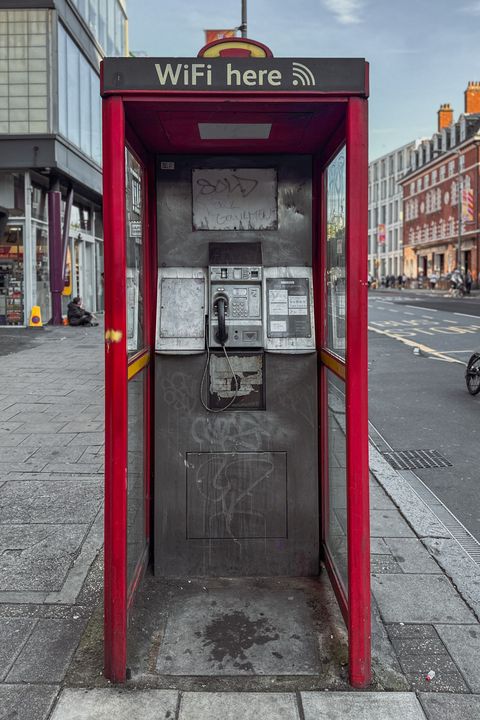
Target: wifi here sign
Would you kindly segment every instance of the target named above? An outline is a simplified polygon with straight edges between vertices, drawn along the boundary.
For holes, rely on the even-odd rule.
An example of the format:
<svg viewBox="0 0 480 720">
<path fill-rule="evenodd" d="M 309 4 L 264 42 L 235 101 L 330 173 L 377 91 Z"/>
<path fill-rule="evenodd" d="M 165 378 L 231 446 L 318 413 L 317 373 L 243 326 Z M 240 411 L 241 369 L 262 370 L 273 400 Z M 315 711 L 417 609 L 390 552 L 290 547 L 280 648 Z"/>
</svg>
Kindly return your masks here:
<svg viewBox="0 0 480 720">
<path fill-rule="evenodd" d="M 366 62 L 362 59 L 268 58 L 205 58 L 106 58 L 103 63 L 103 93 L 118 90 L 179 90 L 202 91 L 214 90 L 243 91 L 297 91 L 344 92 L 367 95 Z"/>
</svg>

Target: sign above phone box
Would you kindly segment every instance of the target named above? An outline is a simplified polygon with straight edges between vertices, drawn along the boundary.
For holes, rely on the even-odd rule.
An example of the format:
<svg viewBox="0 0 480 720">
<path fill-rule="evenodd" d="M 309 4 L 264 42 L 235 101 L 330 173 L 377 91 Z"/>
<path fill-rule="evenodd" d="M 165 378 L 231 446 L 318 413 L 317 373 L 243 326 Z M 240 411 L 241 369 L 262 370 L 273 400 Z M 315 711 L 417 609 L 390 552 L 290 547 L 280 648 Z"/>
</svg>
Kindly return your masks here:
<svg viewBox="0 0 480 720">
<path fill-rule="evenodd" d="M 366 97 L 368 93 L 368 64 L 364 59 L 346 58 L 235 58 L 106 58 L 102 63 L 102 94 L 119 93 L 127 91 L 279 91 L 338 93 L 358 95 Z"/>
</svg>

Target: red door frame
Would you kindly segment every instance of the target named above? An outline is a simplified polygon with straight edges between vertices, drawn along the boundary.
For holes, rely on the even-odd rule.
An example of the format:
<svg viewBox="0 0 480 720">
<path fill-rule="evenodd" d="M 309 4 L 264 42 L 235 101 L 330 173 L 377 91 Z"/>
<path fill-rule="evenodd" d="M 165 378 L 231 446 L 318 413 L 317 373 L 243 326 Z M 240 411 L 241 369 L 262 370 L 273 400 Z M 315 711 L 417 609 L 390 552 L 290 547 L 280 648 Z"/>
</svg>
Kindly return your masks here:
<svg viewBox="0 0 480 720">
<path fill-rule="evenodd" d="M 326 420 L 325 367 L 335 370 L 346 382 L 347 452 L 348 598 L 337 581 L 333 564 L 327 556 L 327 566 L 348 626 L 350 683 L 355 687 L 365 687 L 371 679 L 368 466 L 367 353 L 367 170 L 367 100 L 355 97 L 341 99 L 347 106 L 344 139 L 347 146 L 347 340 L 345 367 L 323 349 L 319 352 L 320 418 L 323 428 Z M 105 676 L 115 682 L 124 682 L 126 673 L 126 636 L 128 609 L 126 578 L 127 404 L 127 387 L 125 245 L 125 129 L 124 100 L 159 100 L 161 92 L 135 93 L 124 92 L 120 95 L 108 95 L 103 101 L 104 209 L 105 245 L 105 339 L 106 403 L 105 526 Z M 155 207 L 154 161 L 144 155 L 147 186 L 149 235 L 150 269 L 147 291 L 151 302 L 149 315 L 153 314 L 155 290 Z M 322 243 L 314 243 L 315 294 L 317 305 L 317 339 L 319 348 L 324 348 L 325 306 L 325 256 Z M 315 182 L 315 195 L 320 204 L 322 219 L 316 225 L 317 241 L 325 237 L 324 176 L 322 170 Z M 315 167 L 325 167 L 328 156 L 323 152 Z M 321 430 L 322 457 L 326 457 L 325 431 Z M 153 341 L 153 327 L 146 334 L 151 348 Z M 178 92 L 179 102 L 190 94 Z M 151 386 L 153 367 L 147 382 Z M 221 93 L 212 94 L 217 102 Z M 324 96 L 319 101 L 333 100 Z M 145 427 L 150 428 L 150 418 Z"/>
</svg>

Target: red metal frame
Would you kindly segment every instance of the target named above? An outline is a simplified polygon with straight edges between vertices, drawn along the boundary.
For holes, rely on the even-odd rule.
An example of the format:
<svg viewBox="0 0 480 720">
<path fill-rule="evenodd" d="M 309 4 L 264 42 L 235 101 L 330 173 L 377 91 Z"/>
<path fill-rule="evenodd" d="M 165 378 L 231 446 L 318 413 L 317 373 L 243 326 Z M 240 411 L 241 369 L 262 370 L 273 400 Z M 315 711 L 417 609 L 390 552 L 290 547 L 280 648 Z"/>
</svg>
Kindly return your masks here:
<svg viewBox="0 0 480 720">
<path fill-rule="evenodd" d="M 347 337 L 346 366 L 348 555 L 348 599 L 337 577 L 334 564 L 324 544 L 325 561 L 341 608 L 348 625 L 351 684 L 362 688 L 370 682 L 370 596 L 369 551 L 367 375 L 366 319 L 367 225 L 367 101 L 344 93 L 317 96 L 313 93 L 249 93 L 236 92 L 234 99 L 247 107 L 266 100 L 273 109 L 279 102 L 341 102 L 346 109 L 347 122 L 327 140 L 314 162 L 314 220 L 313 241 L 317 347 L 325 350 L 325 312 L 326 308 L 325 259 L 326 222 L 324 169 L 346 138 L 347 150 Z M 105 675 L 116 683 L 125 680 L 127 611 L 126 562 L 127 383 L 125 269 L 125 123 L 123 103 L 162 101 L 191 107 L 200 102 L 204 105 L 233 98 L 229 92 L 192 93 L 183 91 L 156 92 L 123 91 L 104 98 L 104 190 L 106 330 L 106 428 L 105 591 Z M 145 211 L 145 320 L 145 344 L 153 348 L 156 283 L 156 211 L 154 159 L 134 142 L 137 152 L 141 156 L 146 180 Z M 324 534 L 328 499 L 326 368 L 319 360 L 319 404 L 323 521 Z M 146 499 L 147 537 L 150 526 L 150 481 L 152 462 L 151 444 L 154 362 L 145 369 L 148 401 L 145 410 Z"/>
<path fill-rule="evenodd" d="M 105 421 L 106 427 L 105 450 L 105 531 L 104 648 L 104 674 L 115 682 L 124 682 L 126 673 L 127 573 L 127 501 L 126 488 L 127 476 L 127 360 L 126 337 L 126 259 L 125 236 L 126 211 L 125 202 L 125 122 L 122 98 L 112 97 L 103 101 L 103 177 L 104 199 L 103 206 L 104 228 L 105 306 Z"/>
<path fill-rule="evenodd" d="M 367 247 L 368 227 L 367 220 L 368 198 L 368 134 L 367 101 L 353 97 L 348 104 L 346 133 L 347 147 L 347 167 L 346 180 L 347 202 L 346 241 L 347 263 L 346 302 L 347 313 L 346 344 L 346 370 L 347 485 L 348 571 L 348 601 L 349 669 L 350 682 L 355 687 L 365 687 L 371 680 L 370 554 L 369 507 L 368 426 L 368 398 L 367 297 Z"/>
</svg>

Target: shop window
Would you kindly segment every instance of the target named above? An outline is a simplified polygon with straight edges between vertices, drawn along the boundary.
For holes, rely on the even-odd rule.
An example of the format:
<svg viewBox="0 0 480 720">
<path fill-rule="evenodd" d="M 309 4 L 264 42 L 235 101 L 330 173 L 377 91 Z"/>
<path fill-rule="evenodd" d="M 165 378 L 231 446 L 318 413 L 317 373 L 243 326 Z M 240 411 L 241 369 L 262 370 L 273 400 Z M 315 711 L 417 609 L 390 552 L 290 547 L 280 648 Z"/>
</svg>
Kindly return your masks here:
<svg viewBox="0 0 480 720">
<path fill-rule="evenodd" d="M 0 239 L 0 325 L 8 325 L 12 326 L 23 325 L 24 321 L 24 269 L 23 246 L 23 225 L 8 225 Z"/>
</svg>

